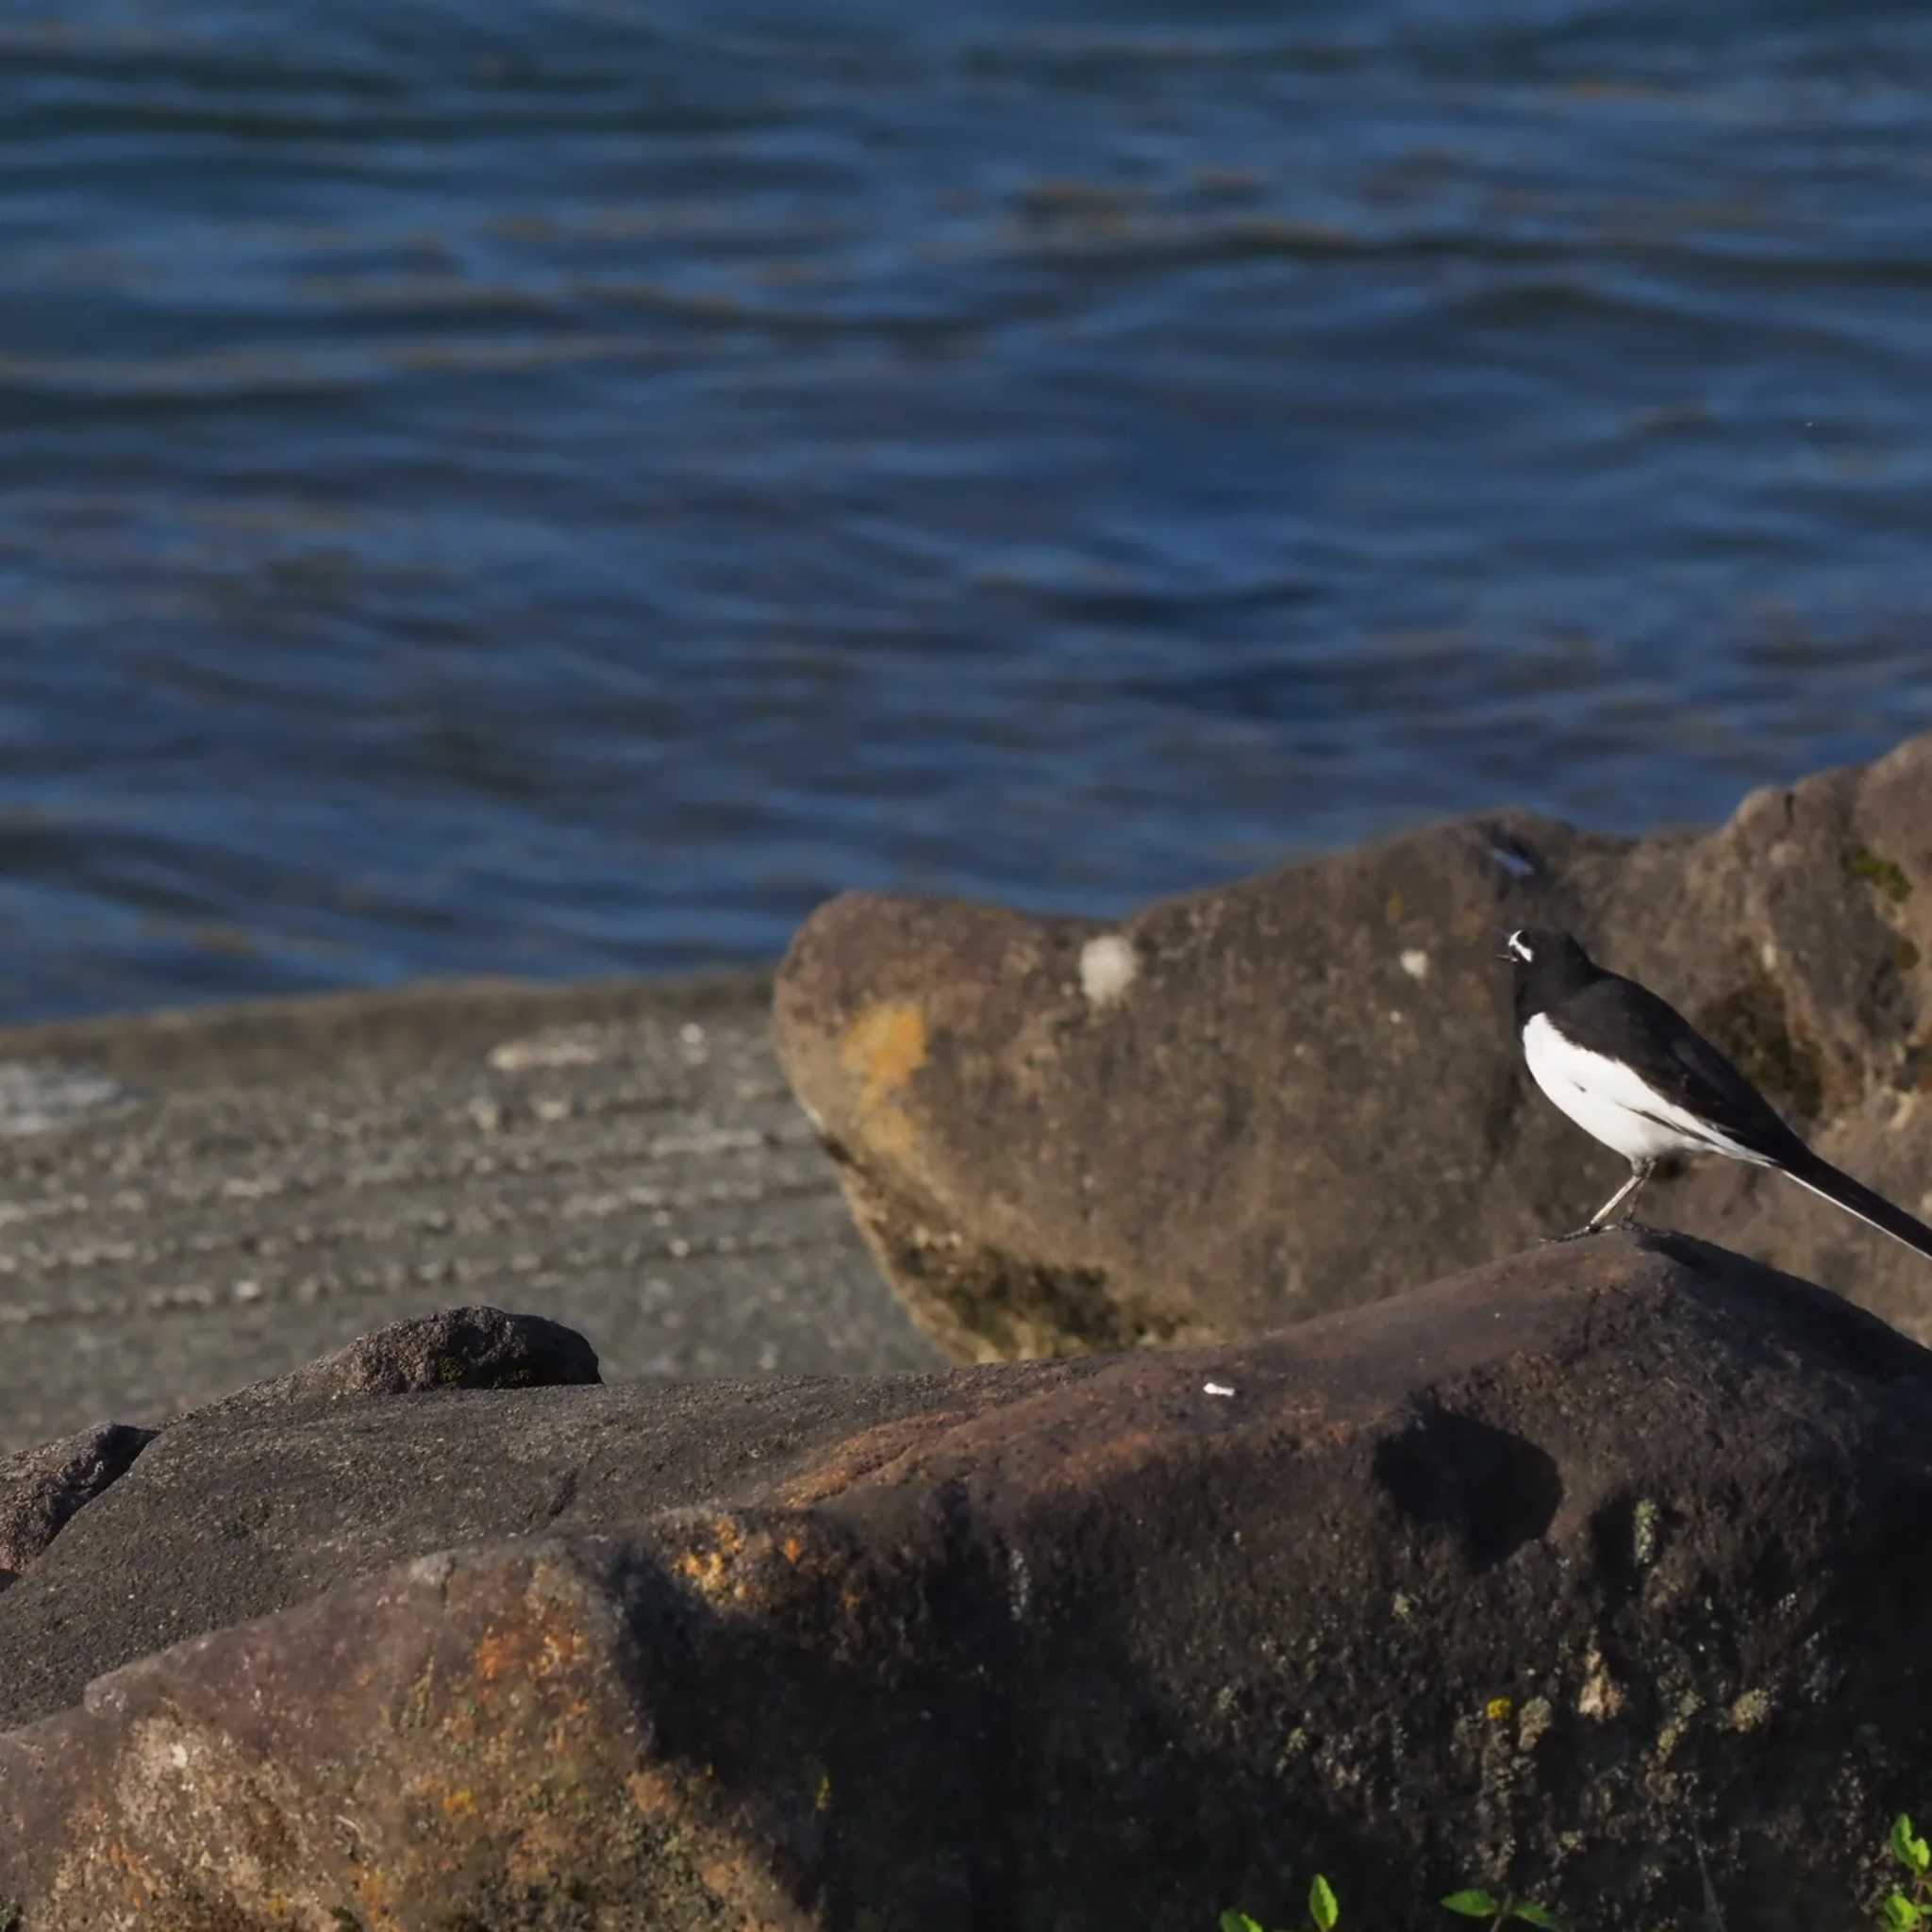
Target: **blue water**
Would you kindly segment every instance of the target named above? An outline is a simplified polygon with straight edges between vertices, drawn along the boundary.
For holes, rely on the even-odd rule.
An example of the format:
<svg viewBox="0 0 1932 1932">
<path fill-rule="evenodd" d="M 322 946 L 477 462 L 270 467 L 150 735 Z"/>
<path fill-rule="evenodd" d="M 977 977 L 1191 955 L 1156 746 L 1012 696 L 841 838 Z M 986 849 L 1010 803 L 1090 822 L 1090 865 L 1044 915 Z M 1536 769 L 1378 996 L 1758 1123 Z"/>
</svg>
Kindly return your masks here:
<svg viewBox="0 0 1932 1932">
<path fill-rule="evenodd" d="M 16 1018 L 471 971 L 561 975 L 771 957 L 814 901 L 845 884 L 891 885 L 1100 912 L 1437 815 L 1507 801 L 1612 828 L 1717 818 L 1750 786 L 1870 755 L 1932 719 L 1932 14 L 1921 6 L 1427 0 L 918 8 L 874 0 L 659 5 L 63 3 L 0 20 L 0 1009 Z"/>
</svg>

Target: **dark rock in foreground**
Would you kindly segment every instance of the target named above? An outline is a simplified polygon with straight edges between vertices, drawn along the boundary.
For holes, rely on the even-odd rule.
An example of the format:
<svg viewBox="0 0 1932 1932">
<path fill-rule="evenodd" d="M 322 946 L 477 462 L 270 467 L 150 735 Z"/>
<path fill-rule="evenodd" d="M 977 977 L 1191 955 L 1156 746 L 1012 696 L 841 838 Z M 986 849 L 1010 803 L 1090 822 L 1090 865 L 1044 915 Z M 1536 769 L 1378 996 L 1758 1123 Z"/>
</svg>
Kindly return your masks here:
<svg viewBox="0 0 1932 1932">
<path fill-rule="evenodd" d="M 1690 1927 L 1700 1913 L 1695 1833 L 1732 1926 L 1830 1928 L 1858 1923 L 1886 1821 L 1922 1792 L 1932 1737 L 1922 1614 L 1932 1574 L 1932 1357 L 1820 1290 L 1687 1240 L 1612 1236 L 1515 1257 L 1410 1295 L 1238 1345 L 867 1382 L 439 1393 L 187 1419 L 80 1513 L 0 1604 L 0 1686 L 26 1726 L 0 1735 L 0 1894 L 24 1901 L 25 1929 L 343 1926 L 1205 1927 L 1230 1902 L 1285 1923 L 1292 1873 L 1327 1872 L 1357 1925 L 1432 1925 L 1452 1885 L 1518 1883 L 1591 1926 Z M 161 1631 L 188 1640 L 92 1683 L 94 1669 L 152 1648 Z"/>
<path fill-rule="evenodd" d="M 1239 1335 L 1393 1292 L 1438 1272 L 1579 1224 L 1624 1178 L 1624 1164 L 1557 1115 L 1521 1072 L 1498 933 L 1526 923 L 1574 927 L 1604 961 L 1654 986 L 1718 1040 L 1825 1156 L 1914 1212 L 1932 1216 L 1924 1112 L 1932 1084 L 1932 738 L 1920 738 L 1874 765 L 1751 795 L 1727 825 L 1704 837 L 1603 838 L 1516 814 L 1445 825 L 1150 908 L 1116 927 L 947 902 L 854 893 L 820 908 L 796 939 L 775 989 L 776 1042 L 790 1079 L 840 1161 L 856 1218 L 907 1307 L 958 1359 L 988 1359 Z M 1646 1197 L 1647 1211 L 1828 1283 L 1924 1338 L 1932 1337 L 1932 1267 L 1778 1177 L 1717 1161 Z"/>
<path fill-rule="evenodd" d="M 267 1415 L 286 1429 L 299 1409 L 363 1398 L 453 1389 L 477 1390 L 597 1383 L 597 1356 L 584 1337 L 546 1318 L 474 1307 L 453 1308 L 389 1324 L 291 1374 L 247 1387 L 194 1413 L 204 1431 L 220 1419 Z M 161 1432 L 109 1422 L 52 1443 L 0 1459 L 0 1590 L 18 1580 L 86 1505 L 93 1502 L 128 1471 Z M 149 1594 L 151 1547 L 143 1541 L 131 1544 L 119 1566 L 127 1572 L 124 1604 L 138 1607 Z M 0 1686 L 0 1723 L 15 1720 L 41 1659 L 24 1659 Z M 235 1470 L 226 1502 L 243 1512 L 265 1492 L 260 1466 Z M 88 1524 L 93 1536 L 113 1512 L 96 1512 Z M 140 1626 L 137 1607 L 129 1612 L 128 1628 Z"/>
</svg>

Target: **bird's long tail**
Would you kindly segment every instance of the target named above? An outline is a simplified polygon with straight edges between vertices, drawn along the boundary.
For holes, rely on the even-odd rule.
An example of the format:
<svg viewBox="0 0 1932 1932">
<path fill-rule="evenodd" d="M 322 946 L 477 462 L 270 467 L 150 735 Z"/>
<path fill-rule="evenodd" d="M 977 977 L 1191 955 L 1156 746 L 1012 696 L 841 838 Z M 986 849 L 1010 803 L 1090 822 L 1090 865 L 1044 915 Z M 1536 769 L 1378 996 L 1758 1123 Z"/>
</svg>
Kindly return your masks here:
<svg viewBox="0 0 1932 1932">
<path fill-rule="evenodd" d="M 1810 1191 L 1925 1257 L 1932 1259 L 1932 1228 L 1807 1149 L 1805 1160 L 1779 1164 L 1780 1170 Z"/>
</svg>

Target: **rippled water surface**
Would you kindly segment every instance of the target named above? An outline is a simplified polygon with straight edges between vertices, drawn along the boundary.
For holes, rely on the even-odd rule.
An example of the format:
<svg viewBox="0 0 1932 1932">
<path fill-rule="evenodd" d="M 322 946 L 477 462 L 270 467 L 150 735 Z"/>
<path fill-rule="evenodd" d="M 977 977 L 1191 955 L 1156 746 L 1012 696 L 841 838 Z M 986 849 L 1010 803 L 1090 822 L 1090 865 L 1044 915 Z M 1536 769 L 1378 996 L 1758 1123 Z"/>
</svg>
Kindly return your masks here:
<svg viewBox="0 0 1932 1932">
<path fill-rule="evenodd" d="M 1749 785 L 1869 754 L 1932 721 L 1932 15 L 1921 7 L 1476 0 L 922 8 L 896 4 L 170 5 L 67 1 L 0 18 L 0 988 L 15 1017 L 471 970 L 562 974 L 771 956 L 812 901 L 843 884 L 893 884 L 1098 911 L 1443 812 L 1509 801 L 1618 828 L 1717 816 Z"/>
</svg>

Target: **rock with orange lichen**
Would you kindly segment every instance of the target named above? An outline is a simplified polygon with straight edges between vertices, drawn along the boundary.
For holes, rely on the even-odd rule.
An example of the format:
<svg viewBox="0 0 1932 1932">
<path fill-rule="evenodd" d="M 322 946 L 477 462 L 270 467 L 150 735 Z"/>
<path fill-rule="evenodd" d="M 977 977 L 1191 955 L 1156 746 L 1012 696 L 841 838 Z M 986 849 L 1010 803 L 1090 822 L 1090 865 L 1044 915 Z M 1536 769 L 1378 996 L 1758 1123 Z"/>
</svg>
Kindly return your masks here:
<svg viewBox="0 0 1932 1932">
<path fill-rule="evenodd" d="M 849 893 L 819 909 L 796 937 L 775 988 L 775 1039 L 790 1080 L 836 1158 L 858 1223 L 903 1303 L 957 1359 L 984 1360 L 1236 1336 L 1388 1294 L 1582 1220 L 1624 1176 L 1620 1161 L 1553 1113 L 1520 1068 L 1498 932 L 1524 923 L 1574 926 L 1607 962 L 1656 987 L 1707 1030 L 1827 1156 L 1907 1208 L 1932 1216 L 1924 1132 L 1932 1099 L 1932 736 L 1872 764 L 1752 794 L 1725 826 L 1701 837 L 1607 838 L 1512 813 L 1435 827 L 1148 908 L 1116 925 L 896 895 Z M 1652 1214 L 1822 1280 L 1932 1341 L 1932 1279 L 1922 1261 L 1774 1176 L 1718 1160 L 1650 1196 Z"/>
<path fill-rule="evenodd" d="M 0 1609 L 0 1896 L 22 1902 L 22 1932 L 578 1932 L 660 1928 L 1196 1929 L 1234 1899 L 1280 1923 L 1317 1861 L 1360 1924 L 1429 1925 L 1436 1895 L 1474 1878 L 1533 1893 L 1591 1930 L 1690 1924 L 1706 1858 L 1731 1924 L 1774 1932 L 1850 1923 L 1884 1819 L 1922 1798 L 1932 1709 L 1917 1691 L 1932 1554 L 1918 1530 L 1932 1504 L 1932 1357 L 1825 1291 L 1681 1238 L 1610 1236 L 1522 1255 L 1393 1300 L 1236 1344 L 861 1381 L 458 1391 L 391 1400 L 212 1409 L 170 1430 L 69 1523 Z"/>
<path fill-rule="evenodd" d="M 664 1756 L 663 1712 L 640 1672 L 640 1638 L 658 1635 L 668 1664 L 689 1618 L 659 1572 L 634 1551 L 532 1541 L 417 1559 L 272 1618 L 202 1638 L 97 1681 L 83 1710 L 0 1740 L 0 1780 L 16 1850 L 0 1857 L 27 1910 L 24 1927 L 230 1928 L 295 1925 L 401 1932 L 434 1926 L 615 1923 L 577 1915 L 622 1900 L 633 1924 L 799 1924 L 804 1919 L 763 1866 L 704 1765 Z"/>
</svg>

